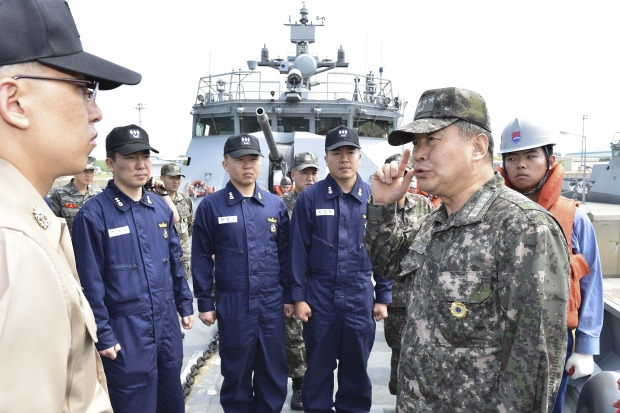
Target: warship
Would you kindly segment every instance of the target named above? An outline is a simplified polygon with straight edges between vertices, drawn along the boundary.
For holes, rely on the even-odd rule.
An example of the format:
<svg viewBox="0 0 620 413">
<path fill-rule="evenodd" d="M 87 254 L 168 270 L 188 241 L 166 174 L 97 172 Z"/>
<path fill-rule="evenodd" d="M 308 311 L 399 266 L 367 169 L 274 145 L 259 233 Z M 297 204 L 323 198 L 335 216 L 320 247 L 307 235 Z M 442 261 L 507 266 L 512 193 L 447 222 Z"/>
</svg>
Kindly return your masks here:
<svg viewBox="0 0 620 413">
<path fill-rule="evenodd" d="M 258 185 L 274 192 L 282 177 L 288 174 L 294 155 L 301 152 L 312 152 L 318 156 L 321 178 L 328 173 L 323 158 L 326 131 L 344 124 L 359 133 L 363 157 L 359 172 L 365 180 L 369 180 L 372 174 L 387 157 L 399 150 L 387 144 L 387 135 L 402 123 L 406 101 L 395 93 L 392 82 L 383 76 L 383 68 L 362 75 L 349 72 L 344 47 L 339 46 L 335 59 L 320 58 L 312 53 L 310 47 L 316 40 L 316 31 L 323 26 L 323 19 L 317 17 L 317 22 L 310 21 L 305 5 L 300 9 L 300 20 L 283 24 L 290 27 L 290 42 L 295 44 L 295 52 L 283 57 L 272 58 L 266 45 L 261 49 L 260 60 L 247 60 L 247 69 L 200 77 L 195 101 L 192 107 L 192 138 L 186 154 L 192 161 L 184 169 L 187 190 L 198 204 L 204 196 L 224 187 L 229 178 L 221 166 L 224 143 L 229 136 L 245 133 L 258 137 L 264 155 Z"/>
</svg>

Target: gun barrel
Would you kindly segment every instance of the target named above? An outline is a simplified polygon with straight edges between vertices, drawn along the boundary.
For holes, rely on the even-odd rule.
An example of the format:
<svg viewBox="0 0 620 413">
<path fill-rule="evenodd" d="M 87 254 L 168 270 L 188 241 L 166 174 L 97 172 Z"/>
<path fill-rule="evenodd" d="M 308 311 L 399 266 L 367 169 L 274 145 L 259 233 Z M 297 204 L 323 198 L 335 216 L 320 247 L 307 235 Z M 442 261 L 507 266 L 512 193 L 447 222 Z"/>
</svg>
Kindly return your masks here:
<svg viewBox="0 0 620 413">
<path fill-rule="evenodd" d="M 282 154 L 278 150 L 270 125 L 269 118 L 262 107 L 258 107 L 256 110 L 257 120 L 260 125 L 268 145 L 270 154 L 269 155 L 269 159 L 274 162 L 282 161 Z"/>
</svg>

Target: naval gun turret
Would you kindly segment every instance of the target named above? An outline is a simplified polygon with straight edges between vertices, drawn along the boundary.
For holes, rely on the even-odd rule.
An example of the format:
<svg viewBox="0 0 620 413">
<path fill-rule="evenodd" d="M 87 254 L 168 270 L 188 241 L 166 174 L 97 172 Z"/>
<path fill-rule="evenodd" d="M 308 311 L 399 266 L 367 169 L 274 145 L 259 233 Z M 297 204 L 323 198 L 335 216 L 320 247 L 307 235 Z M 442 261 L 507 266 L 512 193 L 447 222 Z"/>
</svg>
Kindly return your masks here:
<svg viewBox="0 0 620 413">
<path fill-rule="evenodd" d="M 273 188 L 274 184 L 274 176 L 278 171 L 281 172 L 281 176 L 286 176 L 288 173 L 287 165 L 281 152 L 279 151 L 269 123 L 269 118 L 262 107 L 256 108 L 257 119 L 269 148 L 269 165 L 268 188 Z"/>
</svg>

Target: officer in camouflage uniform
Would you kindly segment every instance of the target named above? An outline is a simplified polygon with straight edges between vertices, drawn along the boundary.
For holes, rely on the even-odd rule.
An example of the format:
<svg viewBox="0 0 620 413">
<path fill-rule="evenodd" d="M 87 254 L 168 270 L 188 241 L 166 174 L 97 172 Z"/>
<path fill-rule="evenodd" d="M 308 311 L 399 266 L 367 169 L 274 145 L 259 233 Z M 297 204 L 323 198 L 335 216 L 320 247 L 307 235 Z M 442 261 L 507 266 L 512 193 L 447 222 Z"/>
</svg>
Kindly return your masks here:
<svg viewBox="0 0 620 413">
<path fill-rule="evenodd" d="M 193 224 L 193 205 L 191 199 L 187 194 L 178 191 L 180 184 L 182 175 L 180 165 L 173 163 L 169 163 L 162 166 L 160 177 L 173 202 L 177 209 L 179 216 L 179 220 L 175 225 L 183 251 L 183 255 L 180 260 L 184 268 L 186 280 L 191 276 L 190 262 L 191 256 L 191 248 L 189 238 L 192 234 Z"/>
<path fill-rule="evenodd" d="M 505 186 L 502 178 L 492 170 L 493 141 L 486 105 L 480 94 L 459 88 L 427 90 L 420 98 L 413 122 L 389 134 L 389 144 L 398 145 L 413 141 L 413 170 L 403 176 L 410 155 L 407 149 L 399 166 L 387 165 L 373 175 L 372 196 L 368 204 L 368 220 L 365 241 L 374 268 L 386 277 L 405 279 L 408 296 L 407 323 L 404 330 L 398 376 L 397 412 L 548 412 L 553 406 L 562 374 L 566 347 L 566 319 L 569 261 L 566 241 L 557 222 L 537 204 Z M 405 193 L 414 174 L 421 189 L 441 197 L 443 205 L 408 228 L 397 216 L 394 203 Z"/>
<path fill-rule="evenodd" d="M 298 319 L 285 317 L 286 341 L 285 345 L 289 375 L 292 379 L 293 394 L 291 398 L 291 410 L 303 411 L 302 395 L 303 379 L 307 367 L 305 345 L 302 334 L 302 322 Z M 290 219 L 292 216 L 295 201 L 302 190 L 318 181 L 318 172 L 319 168 L 317 155 L 309 152 L 304 152 L 295 155 L 292 166 L 291 176 L 294 186 L 293 190 L 280 196 L 287 208 Z"/>
<path fill-rule="evenodd" d="M 387 345 L 392 349 L 391 360 L 389 390 L 392 395 L 397 395 L 397 370 L 400 358 L 401 342 L 402 331 L 405 325 L 407 317 L 406 313 L 407 297 L 405 281 L 402 280 L 393 282 L 392 293 L 392 303 L 388 304 L 388 317 L 384 322 L 384 334 Z M 427 197 L 417 194 L 412 193 L 408 191 L 397 203 L 397 216 L 405 227 L 410 227 L 421 217 L 429 213 L 434 209 Z M 400 163 L 402 157 L 400 153 L 388 157 L 385 161 L 386 165 L 392 162 Z"/>
<path fill-rule="evenodd" d="M 48 195 L 50 207 L 56 216 L 65 218 L 70 235 L 72 234 L 73 222 L 78 211 L 87 200 L 102 192 L 102 189 L 91 184 L 93 180 L 96 159 L 93 157 L 88 157 L 88 161 L 84 171 L 74 176 L 69 183 L 61 187 L 53 188 Z"/>
</svg>

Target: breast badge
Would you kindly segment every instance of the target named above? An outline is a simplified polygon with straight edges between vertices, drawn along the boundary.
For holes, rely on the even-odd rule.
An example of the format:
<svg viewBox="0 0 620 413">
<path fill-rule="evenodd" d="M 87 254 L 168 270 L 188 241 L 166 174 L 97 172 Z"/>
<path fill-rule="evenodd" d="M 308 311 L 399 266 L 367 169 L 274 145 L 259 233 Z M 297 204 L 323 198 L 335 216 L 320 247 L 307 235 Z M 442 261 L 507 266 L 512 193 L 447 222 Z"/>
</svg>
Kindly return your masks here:
<svg viewBox="0 0 620 413">
<path fill-rule="evenodd" d="M 163 238 L 166 239 L 168 238 L 168 233 L 167 229 L 164 229 L 163 232 Z"/>
<path fill-rule="evenodd" d="M 272 224 L 270 228 L 271 232 L 272 233 L 276 233 L 277 229 L 275 224 Z"/>
<path fill-rule="evenodd" d="M 468 310 L 467 310 L 465 305 L 461 302 L 453 302 L 450 307 L 450 312 L 451 310 L 452 315 L 458 319 L 463 319 L 466 315 Z"/>
</svg>

